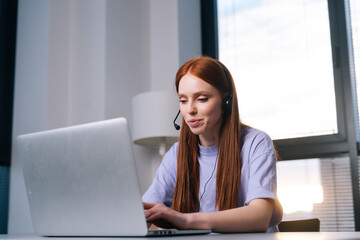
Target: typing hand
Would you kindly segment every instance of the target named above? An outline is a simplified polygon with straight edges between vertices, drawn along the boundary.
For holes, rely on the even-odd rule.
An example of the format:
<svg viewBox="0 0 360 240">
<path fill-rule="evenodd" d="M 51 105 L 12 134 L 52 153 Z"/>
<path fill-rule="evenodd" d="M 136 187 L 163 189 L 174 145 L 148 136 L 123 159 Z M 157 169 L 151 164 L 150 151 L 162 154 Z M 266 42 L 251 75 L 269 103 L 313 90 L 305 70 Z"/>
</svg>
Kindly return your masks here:
<svg viewBox="0 0 360 240">
<path fill-rule="evenodd" d="M 159 227 L 168 229 L 170 228 L 185 229 L 189 229 L 186 225 L 187 222 L 186 215 L 173 210 L 169 208 L 162 204 L 156 203 L 143 203 L 145 211 L 145 216 L 148 223 L 150 223 L 154 224 Z"/>
</svg>

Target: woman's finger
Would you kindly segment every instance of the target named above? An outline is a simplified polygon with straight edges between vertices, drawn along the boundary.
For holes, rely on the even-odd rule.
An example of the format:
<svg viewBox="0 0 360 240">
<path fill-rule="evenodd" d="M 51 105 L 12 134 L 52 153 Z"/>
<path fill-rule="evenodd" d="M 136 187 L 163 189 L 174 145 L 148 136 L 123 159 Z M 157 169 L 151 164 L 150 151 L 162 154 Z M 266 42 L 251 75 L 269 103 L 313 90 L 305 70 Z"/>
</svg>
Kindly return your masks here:
<svg viewBox="0 0 360 240">
<path fill-rule="evenodd" d="M 155 206 L 157 203 L 151 203 L 143 202 L 144 209 L 149 209 Z"/>
</svg>

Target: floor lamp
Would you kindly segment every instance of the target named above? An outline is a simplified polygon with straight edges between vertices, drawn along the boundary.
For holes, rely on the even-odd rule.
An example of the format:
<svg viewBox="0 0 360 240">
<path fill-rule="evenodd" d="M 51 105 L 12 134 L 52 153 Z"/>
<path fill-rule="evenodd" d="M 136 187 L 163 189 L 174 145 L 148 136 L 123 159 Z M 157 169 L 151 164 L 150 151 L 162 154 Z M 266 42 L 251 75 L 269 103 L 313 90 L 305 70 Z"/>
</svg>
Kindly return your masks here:
<svg viewBox="0 0 360 240">
<path fill-rule="evenodd" d="M 166 148 L 178 141 L 179 132 L 174 128 L 173 121 L 178 111 L 179 107 L 178 99 L 175 93 L 162 91 L 154 91 L 152 92 L 147 92 L 136 95 L 132 100 L 132 135 L 134 143 L 136 144 L 159 148 L 159 154 L 163 157 L 166 151 Z"/>
</svg>

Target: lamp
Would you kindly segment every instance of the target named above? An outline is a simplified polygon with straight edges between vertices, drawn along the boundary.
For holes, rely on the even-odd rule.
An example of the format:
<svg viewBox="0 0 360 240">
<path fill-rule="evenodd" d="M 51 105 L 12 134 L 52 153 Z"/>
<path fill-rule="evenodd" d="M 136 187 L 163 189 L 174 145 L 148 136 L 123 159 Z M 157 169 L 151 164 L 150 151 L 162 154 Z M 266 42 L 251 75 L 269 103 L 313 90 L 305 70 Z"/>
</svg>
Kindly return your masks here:
<svg viewBox="0 0 360 240">
<path fill-rule="evenodd" d="M 162 157 L 165 153 L 166 147 L 171 145 L 178 141 L 179 131 L 175 130 L 173 123 L 173 120 L 179 108 L 177 97 L 174 93 L 162 91 L 155 91 L 151 92 L 147 92 L 139 94 L 133 97 L 132 102 L 132 122 L 133 120 L 132 129 L 133 139 L 134 143 L 154 147 L 159 147 L 159 153 Z"/>
</svg>

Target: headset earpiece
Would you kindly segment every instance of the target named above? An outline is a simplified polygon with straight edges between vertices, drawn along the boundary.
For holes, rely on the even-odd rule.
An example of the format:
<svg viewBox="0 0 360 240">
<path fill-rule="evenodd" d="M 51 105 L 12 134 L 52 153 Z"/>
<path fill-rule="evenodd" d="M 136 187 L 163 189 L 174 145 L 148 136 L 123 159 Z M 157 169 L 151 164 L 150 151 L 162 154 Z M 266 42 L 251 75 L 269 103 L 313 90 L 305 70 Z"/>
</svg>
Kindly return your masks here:
<svg viewBox="0 0 360 240">
<path fill-rule="evenodd" d="M 229 90 L 229 95 L 226 97 L 225 98 L 222 103 L 222 110 L 225 116 L 229 115 L 231 114 L 232 102 L 233 93 L 232 84 L 228 70 L 225 67 L 221 62 L 217 60 L 218 64 L 219 63 L 223 70 L 225 74 L 227 82 L 228 82 Z"/>
<path fill-rule="evenodd" d="M 225 116 L 226 115 L 230 115 L 231 111 L 232 104 L 232 100 L 230 96 L 227 96 L 223 101 L 222 106 L 222 110 Z"/>
</svg>

